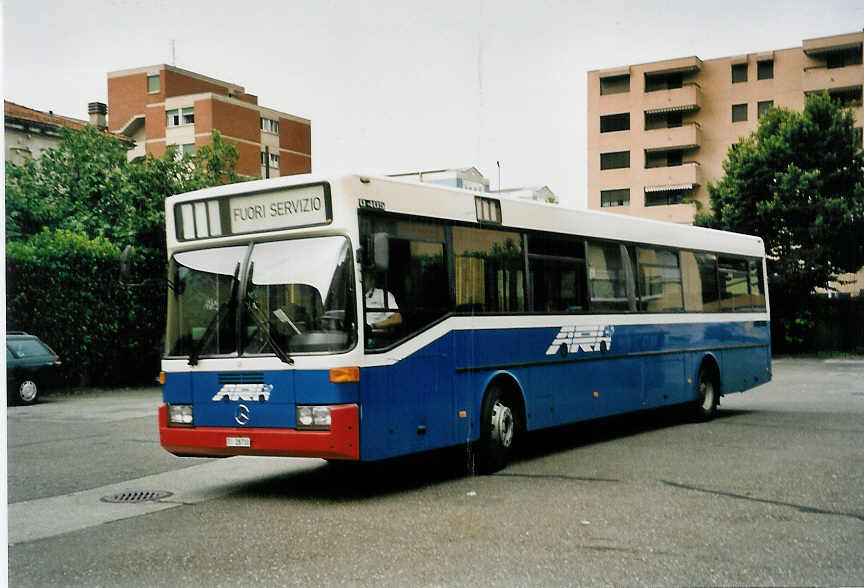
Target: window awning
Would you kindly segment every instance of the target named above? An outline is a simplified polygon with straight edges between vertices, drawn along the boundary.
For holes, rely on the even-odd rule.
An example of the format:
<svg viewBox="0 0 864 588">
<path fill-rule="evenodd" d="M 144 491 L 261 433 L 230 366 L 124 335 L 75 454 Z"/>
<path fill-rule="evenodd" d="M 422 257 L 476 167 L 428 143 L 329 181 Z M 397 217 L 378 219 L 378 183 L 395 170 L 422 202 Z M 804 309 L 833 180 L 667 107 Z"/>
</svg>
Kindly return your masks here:
<svg viewBox="0 0 864 588">
<path fill-rule="evenodd" d="M 692 183 L 687 183 L 685 184 L 662 185 L 656 186 L 645 186 L 645 193 L 672 191 L 693 189 L 697 185 Z"/>
<path fill-rule="evenodd" d="M 659 108 L 650 109 L 646 109 L 645 112 L 647 114 L 657 114 L 669 112 L 697 110 L 699 107 L 695 104 L 687 104 L 683 105 L 678 105 Z"/>
</svg>

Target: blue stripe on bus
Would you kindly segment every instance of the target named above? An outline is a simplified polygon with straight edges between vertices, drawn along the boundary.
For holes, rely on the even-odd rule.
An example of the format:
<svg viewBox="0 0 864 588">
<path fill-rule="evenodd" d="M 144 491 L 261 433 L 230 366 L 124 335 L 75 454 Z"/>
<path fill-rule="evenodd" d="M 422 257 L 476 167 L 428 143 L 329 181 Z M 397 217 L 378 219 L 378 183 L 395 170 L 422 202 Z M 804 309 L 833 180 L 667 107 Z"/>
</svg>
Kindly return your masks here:
<svg viewBox="0 0 864 588">
<path fill-rule="evenodd" d="M 212 400 L 226 383 L 258 383 L 269 391 L 268 401 L 248 401 L 250 420 L 245 426 L 294 428 L 296 404 L 334 404 L 358 402 L 361 408 L 360 447 L 362 460 L 374 460 L 473 441 L 479 436 L 479 414 L 484 392 L 493 377 L 509 378 L 520 391 L 525 401 L 527 428 L 531 430 L 637 410 L 681 403 L 696 399 L 698 369 L 705 355 L 711 355 L 720 367 L 723 394 L 749 389 L 770 379 L 770 329 L 766 321 L 635 325 L 617 325 L 605 332 L 602 326 L 581 327 L 577 316 L 569 326 L 452 331 L 393 365 L 361 368 L 360 384 L 330 384 L 328 370 L 292 370 L 251 373 L 217 372 L 167 374 L 163 393 L 166 403 L 194 403 L 196 426 L 238 426 L 234 419 L 239 399 Z"/>
<path fill-rule="evenodd" d="M 361 380 L 361 459 L 372 460 L 463 443 L 478 438 L 480 424 L 478 418 L 483 394 L 490 380 L 499 376 L 512 379 L 524 396 L 527 426 L 531 430 L 643 409 L 683 403 L 696 399 L 698 370 L 705 355 L 711 355 L 720 367 L 723 394 L 745 390 L 770 380 L 770 331 L 767 321 L 740 323 L 698 323 L 615 326 L 607 351 L 585 351 L 578 343 L 575 352 L 547 355 L 553 343 L 560 340 L 562 327 L 453 331 L 394 365 L 362 369 Z M 571 341 L 584 341 L 591 333 L 581 338 L 577 328 Z M 602 335 L 583 345 L 598 346 Z M 467 418 L 460 418 L 459 411 L 467 411 Z"/>
</svg>

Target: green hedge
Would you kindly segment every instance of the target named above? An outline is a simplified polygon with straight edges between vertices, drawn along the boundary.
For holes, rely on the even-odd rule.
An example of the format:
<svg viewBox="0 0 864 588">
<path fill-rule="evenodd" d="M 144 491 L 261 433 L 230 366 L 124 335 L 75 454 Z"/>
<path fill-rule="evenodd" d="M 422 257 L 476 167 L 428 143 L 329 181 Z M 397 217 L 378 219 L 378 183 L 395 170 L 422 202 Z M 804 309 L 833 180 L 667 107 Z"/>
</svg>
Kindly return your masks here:
<svg viewBox="0 0 864 588">
<path fill-rule="evenodd" d="M 120 284 L 119 272 L 122 253 L 119 247 L 102 237 L 90 238 L 82 233 L 59 230 L 44 230 L 26 240 L 7 242 L 7 321 L 9 330 L 25 330 L 40 337 L 62 357 L 64 382 L 71 385 L 134 383 L 151 380 L 158 373 L 164 299 L 164 281 L 154 280 L 135 286 Z M 136 251 L 133 275 L 159 275 L 164 264 L 152 250 Z"/>
</svg>

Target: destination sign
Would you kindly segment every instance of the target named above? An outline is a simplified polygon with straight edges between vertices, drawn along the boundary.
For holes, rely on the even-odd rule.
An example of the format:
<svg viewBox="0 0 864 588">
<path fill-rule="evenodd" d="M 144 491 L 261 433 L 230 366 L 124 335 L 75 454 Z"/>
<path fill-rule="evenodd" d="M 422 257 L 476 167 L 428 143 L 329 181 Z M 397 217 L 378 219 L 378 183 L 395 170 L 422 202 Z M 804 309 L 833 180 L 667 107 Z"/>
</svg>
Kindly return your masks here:
<svg viewBox="0 0 864 588">
<path fill-rule="evenodd" d="M 232 197 L 228 201 L 230 227 L 232 233 L 246 233 L 307 226 L 327 223 L 329 219 L 327 213 L 328 209 L 324 187 L 320 184 L 283 190 Z"/>
<path fill-rule="evenodd" d="M 180 203 L 175 208 L 175 220 L 178 239 L 187 240 L 218 237 L 234 234 L 244 234 L 328 224 L 332 219 L 329 183 L 320 183 L 273 190 L 254 192 L 231 197 Z"/>
</svg>

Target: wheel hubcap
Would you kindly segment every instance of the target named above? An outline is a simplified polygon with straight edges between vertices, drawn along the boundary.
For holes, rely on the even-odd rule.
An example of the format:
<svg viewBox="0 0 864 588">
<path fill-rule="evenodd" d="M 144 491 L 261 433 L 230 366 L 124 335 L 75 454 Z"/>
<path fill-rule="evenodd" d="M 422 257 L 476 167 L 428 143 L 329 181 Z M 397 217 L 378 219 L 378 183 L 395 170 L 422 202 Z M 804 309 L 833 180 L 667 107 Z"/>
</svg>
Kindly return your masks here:
<svg viewBox="0 0 864 588">
<path fill-rule="evenodd" d="M 491 424 L 492 426 L 491 438 L 502 447 L 510 447 L 514 434 L 514 420 L 512 411 L 506 406 L 499 401 L 497 401 L 493 407 Z"/>
<path fill-rule="evenodd" d="M 714 401 L 714 391 L 713 382 L 709 379 L 703 377 L 700 381 L 700 396 L 702 399 L 702 409 L 709 412 L 713 407 Z"/>
<path fill-rule="evenodd" d="M 36 384 L 32 381 L 27 380 L 21 383 L 19 390 L 19 395 L 22 400 L 26 402 L 30 402 L 36 397 L 38 390 Z"/>
</svg>

